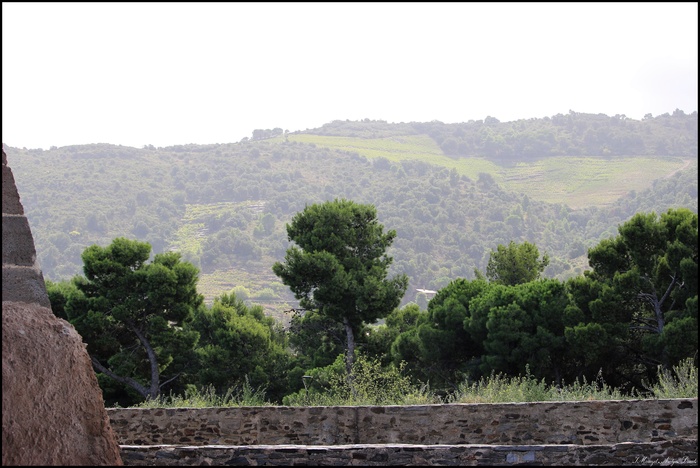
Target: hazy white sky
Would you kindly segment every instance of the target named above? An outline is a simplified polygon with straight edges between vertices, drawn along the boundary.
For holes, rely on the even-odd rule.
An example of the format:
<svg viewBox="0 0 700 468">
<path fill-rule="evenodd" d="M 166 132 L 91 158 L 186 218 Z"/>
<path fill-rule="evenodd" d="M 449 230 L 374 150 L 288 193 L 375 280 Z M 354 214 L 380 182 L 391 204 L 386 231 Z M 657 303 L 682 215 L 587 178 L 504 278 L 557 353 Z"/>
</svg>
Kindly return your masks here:
<svg viewBox="0 0 700 468">
<path fill-rule="evenodd" d="M 493 116 L 503 121 L 550 116 L 571 111 L 625 116 L 636 119 L 680 109 L 688 113 L 698 110 L 698 2 L 681 3 L 38 3 L 2 2 L 2 141 L 9 146 L 34 148 L 108 142 L 135 147 L 238 142 L 256 129 L 280 128 L 291 131 L 315 128 L 334 120 L 380 119 L 392 122 L 430 121 L 463 122 Z"/>
</svg>

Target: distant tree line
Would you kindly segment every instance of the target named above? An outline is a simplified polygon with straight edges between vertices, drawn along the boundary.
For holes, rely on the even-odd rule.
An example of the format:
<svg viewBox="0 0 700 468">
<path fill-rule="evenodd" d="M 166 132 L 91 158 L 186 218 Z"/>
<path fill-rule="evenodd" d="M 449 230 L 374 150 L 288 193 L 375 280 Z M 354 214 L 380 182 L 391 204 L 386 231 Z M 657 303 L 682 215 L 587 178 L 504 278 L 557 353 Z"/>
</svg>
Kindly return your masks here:
<svg viewBox="0 0 700 468">
<path fill-rule="evenodd" d="M 649 113 L 641 120 L 630 119 L 624 115 L 587 114 L 571 111 L 567 114 L 558 114 L 551 117 L 524 119 L 508 122 L 500 122 L 497 118 L 489 116 L 482 120 L 471 120 L 467 122 L 446 124 L 439 121 L 389 124 L 383 121 L 335 121 L 309 133 L 367 138 L 377 138 L 379 134 L 427 134 L 438 144 L 445 154 L 457 157 L 485 157 L 504 164 L 553 156 L 679 156 L 698 157 L 698 118 L 697 111 L 687 114 L 677 108 L 671 115 L 667 113 L 654 117 Z"/>
<path fill-rule="evenodd" d="M 278 127 L 271 129 L 257 129 L 253 130 L 251 140 L 253 141 L 266 139 L 271 138 L 282 135 L 284 133 L 282 129 Z"/>
</svg>

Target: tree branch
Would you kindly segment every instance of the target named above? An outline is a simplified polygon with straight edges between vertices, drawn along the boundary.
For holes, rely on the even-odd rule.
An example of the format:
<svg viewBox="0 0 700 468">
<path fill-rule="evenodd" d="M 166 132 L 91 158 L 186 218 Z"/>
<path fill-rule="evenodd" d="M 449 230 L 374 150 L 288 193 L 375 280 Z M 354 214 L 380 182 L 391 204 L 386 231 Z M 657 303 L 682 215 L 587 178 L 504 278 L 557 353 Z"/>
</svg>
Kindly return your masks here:
<svg viewBox="0 0 700 468">
<path fill-rule="evenodd" d="M 149 392 L 147 388 L 143 385 L 137 381 L 129 377 L 123 377 L 116 374 L 109 369 L 103 365 L 94 357 L 90 356 L 92 363 L 94 368 L 100 372 L 121 383 L 129 386 L 133 388 L 140 394 L 145 398 L 148 398 Z"/>
<path fill-rule="evenodd" d="M 642 326 L 630 326 L 629 329 L 632 330 L 642 330 L 649 331 L 655 333 L 659 333 L 658 329 L 655 327 L 654 327 L 646 325 Z"/>
<path fill-rule="evenodd" d="M 164 386 L 178 378 L 181 374 L 181 373 L 182 372 L 176 374 L 176 375 L 162 383 L 159 388 L 163 388 Z"/>
</svg>

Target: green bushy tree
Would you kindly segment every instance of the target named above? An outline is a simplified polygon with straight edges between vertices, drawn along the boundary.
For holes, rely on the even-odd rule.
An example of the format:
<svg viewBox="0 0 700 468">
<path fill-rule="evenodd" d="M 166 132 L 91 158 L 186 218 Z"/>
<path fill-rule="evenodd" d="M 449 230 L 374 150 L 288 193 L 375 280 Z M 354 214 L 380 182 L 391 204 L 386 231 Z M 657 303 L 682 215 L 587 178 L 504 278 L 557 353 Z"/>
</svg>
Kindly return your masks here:
<svg viewBox="0 0 700 468">
<path fill-rule="evenodd" d="M 355 350 L 355 337 L 362 326 L 385 316 L 398 306 L 407 288 L 408 278 L 402 274 L 387 279 L 388 269 L 393 259 L 385 254 L 396 236 L 396 232 L 392 230 L 385 233 L 384 228 L 378 221 L 375 206 L 358 204 L 346 199 L 336 200 L 308 206 L 301 212 L 296 214 L 287 226 L 288 239 L 294 243 L 287 251 L 284 262 L 276 262 L 273 266 L 273 271 L 293 292 L 303 308 L 316 311 L 342 325 L 346 335 L 346 370 L 350 379 Z"/>
<path fill-rule="evenodd" d="M 698 215 L 685 208 L 671 209 L 659 216 L 654 213 L 638 213 L 619 227 L 619 234 L 615 237 L 601 241 L 599 245 L 589 250 L 589 260 L 592 270 L 585 273 L 584 277 L 570 283 L 577 307 L 569 312 L 580 315 L 579 324 L 567 332 L 569 341 L 579 343 L 583 350 L 598 358 L 593 363 L 609 367 L 610 342 L 617 348 L 616 371 L 624 373 L 627 379 L 638 385 L 641 379 L 654 379 L 659 364 L 667 369 L 684 359 L 696 355 L 698 347 L 697 303 L 698 266 Z M 600 350 L 594 349 L 601 339 L 608 344 Z"/>
<path fill-rule="evenodd" d="M 151 246 L 147 243 L 117 237 L 107 248 L 93 245 L 85 249 L 82 256 L 85 276 L 76 276 L 69 282 L 48 284 L 49 297 L 56 314 L 68 320 L 82 336 L 96 371 L 114 381 L 133 390 L 142 398 L 156 398 L 162 387 L 180 377 L 183 381 L 199 335 L 183 326 L 203 303 L 203 298 L 197 291 L 198 271 L 193 265 L 180 261 L 179 254 L 172 252 L 156 255 L 149 264 Z"/>
<path fill-rule="evenodd" d="M 286 384 L 287 372 L 291 362 L 291 356 L 287 351 L 287 342 L 283 331 L 273 318 L 265 316 L 261 306 L 248 306 L 233 293 L 218 296 L 210 307 L 197 309 L 189 326 L 201 337 L 196 350 L 198 361 L 198 384 L 204 388 L 211 388 L 223 395 L 229 388 L 239 388 L 246 384 L 257 389 L 265 389 L 270 399 L 280 402 L 284 393 L 288 390 Z"/>
</svg>

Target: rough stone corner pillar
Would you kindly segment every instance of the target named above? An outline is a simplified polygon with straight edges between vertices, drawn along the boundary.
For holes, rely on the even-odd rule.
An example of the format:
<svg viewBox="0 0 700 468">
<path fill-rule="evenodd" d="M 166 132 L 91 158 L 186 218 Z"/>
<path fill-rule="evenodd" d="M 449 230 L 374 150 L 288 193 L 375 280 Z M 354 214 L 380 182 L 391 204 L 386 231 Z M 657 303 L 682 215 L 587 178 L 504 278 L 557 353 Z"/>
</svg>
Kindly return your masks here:
<svg viewBox="0 0 700 468">
<path fill-rule="evenodd" d="M 37 262 L 34 242 L 3 146 L 2 157 L 2 465 L 123 465 L 116 436 L 112 430 L 98 383 L 82 339 L 73 326 L 52 313 L 42 273 Z"/>
</svg>

